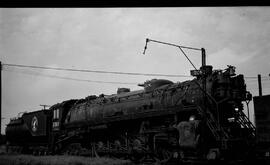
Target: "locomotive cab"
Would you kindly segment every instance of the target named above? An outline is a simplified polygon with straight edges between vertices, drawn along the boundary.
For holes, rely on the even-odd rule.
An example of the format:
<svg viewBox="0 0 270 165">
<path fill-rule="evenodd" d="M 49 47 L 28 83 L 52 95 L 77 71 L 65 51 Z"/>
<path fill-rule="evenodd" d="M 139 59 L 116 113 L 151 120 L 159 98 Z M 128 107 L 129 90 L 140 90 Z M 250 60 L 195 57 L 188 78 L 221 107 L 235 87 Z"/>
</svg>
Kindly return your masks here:
<svg viewBox="0 0 270 165">
<path fill-rule="evenodd" d="M 58 109 L 53 109 L 53 121 L 52 125 L 53 123 L 52 127 L 53 131 L 58 131 L 60 128 L 60 114 L 59 116 L 60 112 L 60 109 L 56 108 Z"/>
<path fill-rule="evenodd" d="M 77 100 L 75 100 L 71 99 L 71 100 L 64 101 L 64 102 L 53 105 L 50 109 L 51 110 L 53 115 L 52 116 L 52 130 L 55 131 L 59 131 L 63 129 L 63 124 L 70 109 L 74 104 Z"/>
</svg>

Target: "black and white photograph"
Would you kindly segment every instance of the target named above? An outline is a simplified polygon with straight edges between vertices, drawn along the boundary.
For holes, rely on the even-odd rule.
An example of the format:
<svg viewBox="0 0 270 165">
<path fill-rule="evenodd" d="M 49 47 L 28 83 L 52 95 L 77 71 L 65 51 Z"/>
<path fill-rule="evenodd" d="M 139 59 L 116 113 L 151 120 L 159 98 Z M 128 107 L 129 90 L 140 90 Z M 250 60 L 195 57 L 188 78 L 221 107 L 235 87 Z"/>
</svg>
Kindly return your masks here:
<svg viewBox="0 0 270 165">
<path fill-rule="evenodd" d="M 171 165 L 204 165 L 213 164 L 233 165 L 270 164 L 270 7 L 248 6 L 225 7 L 144 7 L 58 8 L 0 8 L 0 165 Z"/>
</svg>

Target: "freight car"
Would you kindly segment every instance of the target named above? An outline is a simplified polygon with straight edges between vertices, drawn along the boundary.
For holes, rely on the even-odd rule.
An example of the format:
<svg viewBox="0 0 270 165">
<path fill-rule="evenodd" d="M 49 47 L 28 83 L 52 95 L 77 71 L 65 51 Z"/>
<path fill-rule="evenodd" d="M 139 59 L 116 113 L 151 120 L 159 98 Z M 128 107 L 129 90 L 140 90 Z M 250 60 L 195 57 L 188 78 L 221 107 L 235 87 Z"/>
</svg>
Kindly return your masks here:
<svg viewBox="0 0 270 165">
<path fill-rule="evenodd" d="M 138 85 L 144 89 L 135 91 L 131 91 L 127 88 L 119 88 L 117 94 L 107 95 L 102 94 L 98 96 L 92 95 L 80 100 L 71 100 L 53 105 L 49 110 L 38 111 L 24 114 L 21 118 L 11 121 L 6 130 L 7 138 L 10 146 L 20 146 L 29 150 L 35 144 L 45 144 L 46 152 L 54 154 L 74 154 L 100 156 L 105 155 L 128 158 L 134 160 L 157 160 L 163 162 L 174 159 L 183 162 L 206 162 L 215 160 L 232 161 L 249 159 L 255 147 L 255 128 L 243 112 L 243 101 L 247 101 L 252 98 L 250 93 L 246 90 L 246 86 L 244 80 L 244 75 L 235 75 L 235 67 L 229 66 L 224 70 L 212 70 L 212 66 L 206 65 L 197 70 L 191 72 L 191 74 L 196 77 L 192 80 L 174 83 L 168 80 L 160 79 L 154 79 Z M 38 117 L 35 118 L 35 114 L 46 114 L 45 128 L 35 123 L 35 121 L 40 122 Z M 17 140 L 22 136 L 29 141 Z M 37 130 L 42 129 L 41 133 L 36 133 L 33 129 Z M 35 139 L 40 138 L 40 141 Z"/>
</svg>

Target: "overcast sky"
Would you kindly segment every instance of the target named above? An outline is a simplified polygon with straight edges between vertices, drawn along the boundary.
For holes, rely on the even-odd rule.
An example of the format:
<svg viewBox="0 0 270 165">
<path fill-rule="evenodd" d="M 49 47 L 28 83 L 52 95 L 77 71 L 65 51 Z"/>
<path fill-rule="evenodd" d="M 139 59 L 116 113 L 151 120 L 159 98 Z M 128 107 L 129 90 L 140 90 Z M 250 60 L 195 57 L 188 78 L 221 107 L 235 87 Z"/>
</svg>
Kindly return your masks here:
<svg viewBox="0 0 270 165">
<path fill-rule="evenodd" d="M 270 7 L 256 7 L 202 8 L 196 8 L 125 8 L 51 9 L 0 9 L 0 60 L 5 64 L 9 63 L 16 64 L 83 69 L 113 71 L 189 75 L 192 67 L 177 48 L 156 44 L 150 42 L 145 56 L 142 54 L 146 38 L 154 39 L 178 44 L 206 49 L 207 59 L 207 64 L 213 65 L 215 69 L 224 69 L 228 65 L 235 65 L 237 73 L 256 77 L 259 73 L 266 78 L 270 72 Z M 10 118 L 23 111 L 32 111 L 41 109 L 40 104 L 52 105 L 65 100 L 75 98 L 83 98 L 92 94 L 115 94 L 118 87 L 128 87 L 132 90 L 141 89 L 135 85 L 111 84 L 83 82 L 47 77 L 43 75 L 52 75 L 97 81 L 106 81 L 136 83 L 140 83 L 153 78 L 163 78 L 165 77 L 136 76 L 69 72 L 46 70 L 14 68 L 5 66 L 2 75 L 2 117 L 6 118 L 2 122 L 2 134 Z M 200 51 L 185 51 L 198 68 L 201 63 Z M 253 95 L 258 95 L 256 79 L 247 79 L 247 87 Z M 263 94 L 270 94 L 270 79 L 263 81 Z M 191 78 L 167 78 L 175 82 L 187 80 Z M 253 110 L 253 103 L 250 108 Z"/>
</svg>

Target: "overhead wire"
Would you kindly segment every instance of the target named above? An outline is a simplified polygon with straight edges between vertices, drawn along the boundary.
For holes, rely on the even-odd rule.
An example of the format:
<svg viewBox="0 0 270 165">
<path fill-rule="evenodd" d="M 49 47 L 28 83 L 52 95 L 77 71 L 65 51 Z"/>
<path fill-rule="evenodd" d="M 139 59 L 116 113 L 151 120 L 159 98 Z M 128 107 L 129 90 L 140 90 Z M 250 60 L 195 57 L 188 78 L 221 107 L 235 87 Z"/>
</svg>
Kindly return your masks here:
<svg viewBox="0 0 270 165">
<path fill-rule="evenodd" d="M 36 66 L 30 65 L 12 64 L 5 63 L 1 65 L 3 66 L 11 67 L 23 68 L 40 69 L 53 70 L 62 71 L 81 72 L 95 73 L 108 74 L 128 75 L 139 76 L 152 76 L 171 77 L 185 77 L 189 78 L 193 76 L 185 75 L 175 75 L 165 74 L 145 73 L 127 72 L 106 71 L 100 70 L 79 69 L 69 68 L 54 67 Z M 252 83 L 257 81 L 257 77 L 253 76 L 245 76 L 245 78 L 247 83 Z M 269 77 L 263 76 L 261 77 L 261 81 L 263 81 L 270 80 Z M 81 81 L 96 82 L 101 82 L 99 81 L 78 79 L 77 79 L 76 80 Z M 71 79 L 75 80 L 76 79 L 71 78 L 58 76 L 58 78 L 71 80 Z M 54 75 L 47 75 L 47 77 L 51 77 Z M 108 83 L 114 83 L 114 84 L 119 83 L 121 82 L 115 82 L 117 83 L 111 82 Z M 123 84 L 122 82 L 121 84 Z M 126 84 L 125 82 L 124 84 Z M 130 84 L 129 82 L 128 84 Z"/>
<path fill-rule="evenodd" d="M 249 83 L 257 83 L 259 81 L 257 80 L 247 80 L 244 82 Z M 261 79 L 262 82 L 265 82 L 270 81 L 269 79 Z"/>
<path fill-rule="evenodd" d="M 139 83 L 125 82 L 120 82 L 104 81 L 99 81 L 93 80 L 83 79 L 73 78 L 61 76 L 47 74 L 41 73 L 36 73 L 30 72 L 20 71 L 8 70 L 4 69 L 3 71 L 12 72 L 16 73 L 25 74 L 37 76 L 40 76 L 52 78 L 62 79 L 69 80 L 77 81 L 86 82 L 97 83 L 114 84 L 121 84 L 132 85 L 136 85 Z"/>
<path fill-rule="evenodd" d="M 16 67 L 25 68 L 42 69 L 53 70 L 64 71 L 81 72 L 99 73 L 106 74 L 114 74 L 127 75 L 131 75 L 148 76 L 154 76 L 171 77 L 191 77 L 193 76 L 185 75 L 173 75 L 163 74 L 145 73 L 127 72 L 108 71 L 95 70 L 83 69 L 63 68 L 57 67 L 52 67 L 36 66 L 30 65 L 12 64 L 2 64 L 3 66 Z"/>
</svg>

